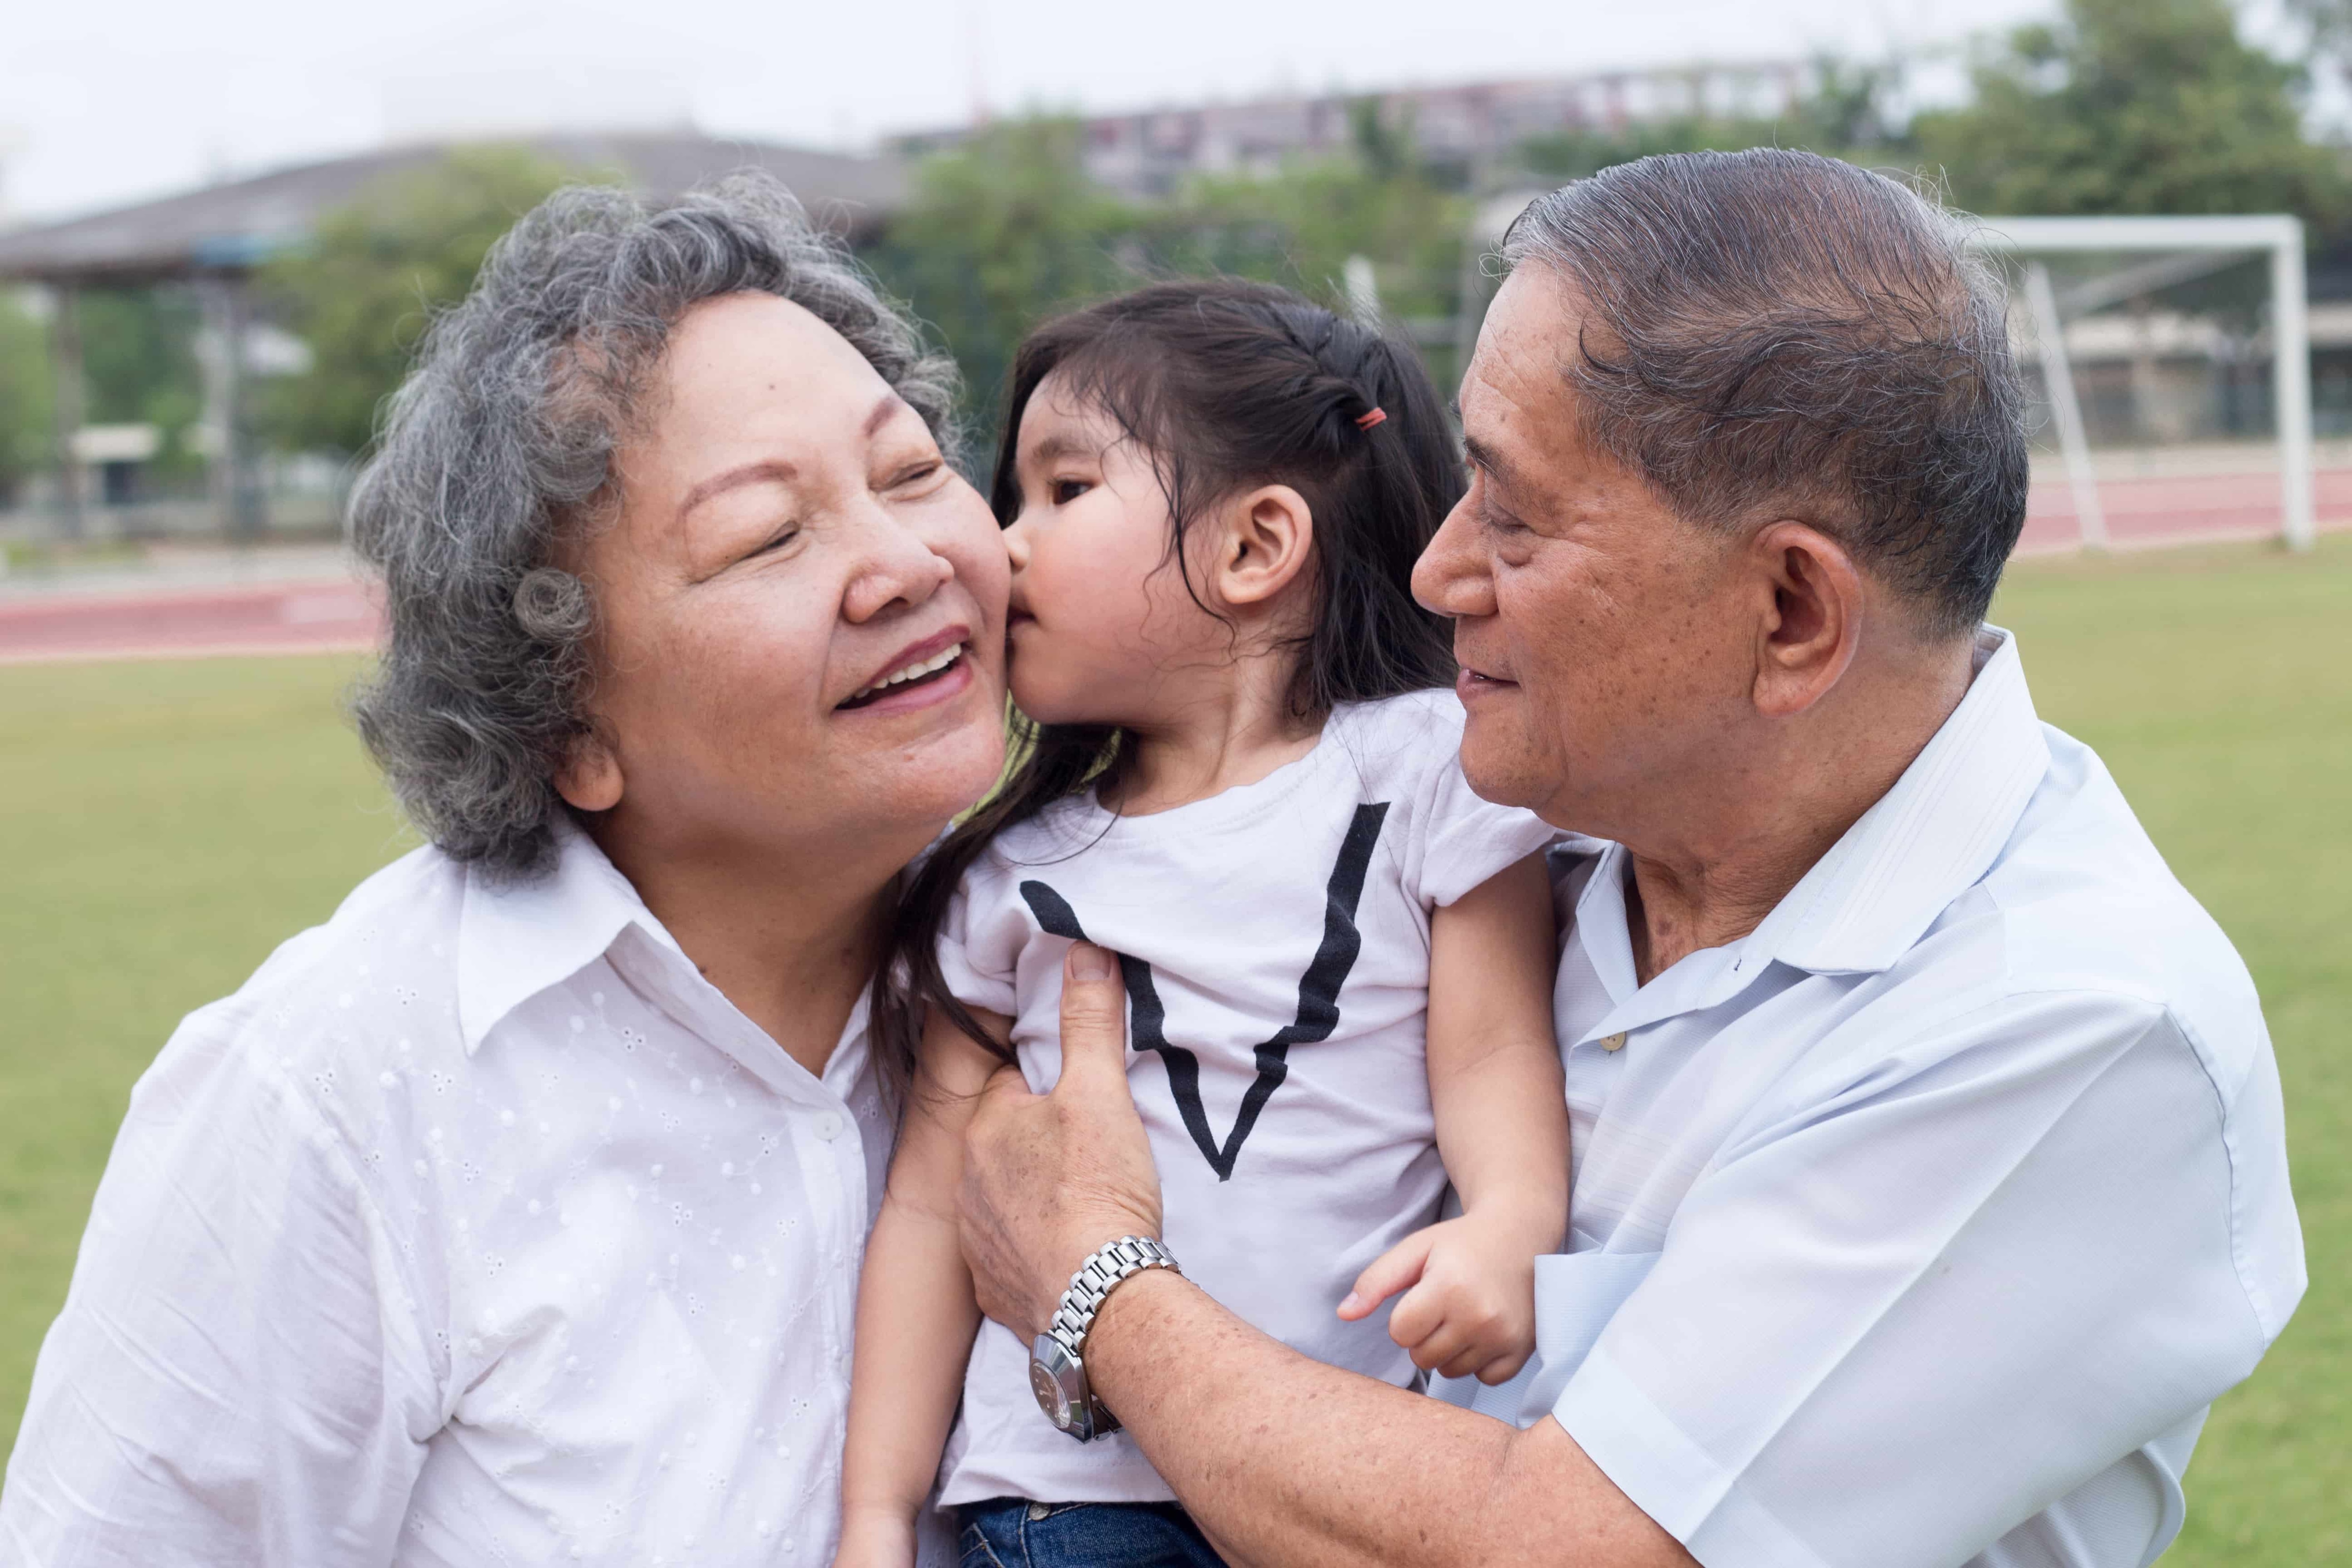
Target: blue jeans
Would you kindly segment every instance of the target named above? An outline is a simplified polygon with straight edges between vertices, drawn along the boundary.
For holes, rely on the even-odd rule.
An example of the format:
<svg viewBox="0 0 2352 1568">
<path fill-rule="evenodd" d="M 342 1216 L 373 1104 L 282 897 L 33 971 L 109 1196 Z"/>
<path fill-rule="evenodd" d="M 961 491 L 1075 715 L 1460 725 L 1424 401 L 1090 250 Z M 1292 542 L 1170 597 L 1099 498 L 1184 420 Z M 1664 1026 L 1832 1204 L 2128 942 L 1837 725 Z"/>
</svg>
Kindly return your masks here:
<svg viewBox="0 0 2352 1568">
<path fill-rule="evenodd" d="M 1181 1506 L 1173 1503 L 1097 1503 L 1045 1504 L 1017 1499 L 998 1499 L 961 1508 L 960 1568 L 1226 1568 Z"/>
</svg>

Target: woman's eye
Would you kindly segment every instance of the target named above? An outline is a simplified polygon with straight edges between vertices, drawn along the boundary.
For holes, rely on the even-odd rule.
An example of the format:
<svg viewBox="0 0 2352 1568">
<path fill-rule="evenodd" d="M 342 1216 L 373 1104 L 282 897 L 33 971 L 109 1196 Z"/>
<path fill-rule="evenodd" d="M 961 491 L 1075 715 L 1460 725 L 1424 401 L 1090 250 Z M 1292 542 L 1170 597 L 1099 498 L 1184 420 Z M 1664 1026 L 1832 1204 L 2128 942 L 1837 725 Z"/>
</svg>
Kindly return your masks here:
<svg viewBox="0 0 2352 1568">
<path fill-rule="evenodd" d="M 750 552 L 746 559 L 755 558 L 775 552 L 792 543 L 797 537 L 799 531 L 795 528 L 787 528 L 760 544 Z"/>
<path fill-rule="evenodd" d="M 944 466 L 941 460 L 934 458 L 903 468 L 894 475 L 884 488 L 892 490 L 904 489 L 935 477 L 940 473 Z"/>
<path fill-rule="evenodd" d="M 1065 479 L 1052 481 L 1050 488 L 1052 501 L 1056 506 L 1067 505 L 1087 492 L 1093 487 L 1086 480 Z"/>
</svg>

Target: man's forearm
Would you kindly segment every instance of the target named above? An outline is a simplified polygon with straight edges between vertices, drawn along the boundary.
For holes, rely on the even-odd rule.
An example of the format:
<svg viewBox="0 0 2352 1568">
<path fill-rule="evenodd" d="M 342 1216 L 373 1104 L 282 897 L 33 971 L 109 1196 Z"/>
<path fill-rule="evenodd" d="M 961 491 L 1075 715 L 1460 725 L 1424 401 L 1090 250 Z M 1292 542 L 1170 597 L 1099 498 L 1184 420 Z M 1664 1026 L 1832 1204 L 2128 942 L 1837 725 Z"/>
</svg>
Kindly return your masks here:
<svg viewBox="0 0 2352 1568">
<path fill-rule="evenodd" d="M 1087 1343 L 1089 1380 L 1205 1531 L 1234 1562 L 1286 1568 L 1376 1564 L 1412 1568 L 1553 1563 L 1599 1568 L 1689 1563 L 1687 1555 L 1609 1482 L 1558 1426 L 1548 1419 L 1525 1434 L 1492 1419 L 1305 1358 L 1234 1317 L 1187 1280 L 1154 1270 L 1124 1283 L 1103 1307 Z"/>
</svg>

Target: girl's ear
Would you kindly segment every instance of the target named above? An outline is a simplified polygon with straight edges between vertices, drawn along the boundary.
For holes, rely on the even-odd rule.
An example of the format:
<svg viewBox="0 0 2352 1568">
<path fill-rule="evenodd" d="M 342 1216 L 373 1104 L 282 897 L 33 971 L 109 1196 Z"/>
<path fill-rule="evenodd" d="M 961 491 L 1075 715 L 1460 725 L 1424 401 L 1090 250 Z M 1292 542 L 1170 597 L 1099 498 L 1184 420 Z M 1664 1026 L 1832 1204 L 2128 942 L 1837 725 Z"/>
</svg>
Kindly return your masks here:
<svg viewBox="0 0 2352 1568">
<path fill-rule="evenodd" d="M 1305 568 L 1312 549 L 1314 523 L 1310 509 L 1302 494 L 1286 485 L 1273 485 L 1244 493 L 1227 510 L 1215 575 L 1216 587 L 1223 602 L 1234 605 L 1264 604 L 1279 595 Z"/>
</svg>

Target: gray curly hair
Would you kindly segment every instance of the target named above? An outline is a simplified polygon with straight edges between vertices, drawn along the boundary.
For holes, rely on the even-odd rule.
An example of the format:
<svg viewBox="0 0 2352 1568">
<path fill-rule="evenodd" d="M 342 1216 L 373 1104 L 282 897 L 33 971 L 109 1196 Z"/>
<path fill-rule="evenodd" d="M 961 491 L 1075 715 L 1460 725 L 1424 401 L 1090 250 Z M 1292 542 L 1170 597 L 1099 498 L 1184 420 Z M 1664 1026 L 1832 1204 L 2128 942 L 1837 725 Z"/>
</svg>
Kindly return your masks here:
<svg viewBox="0 0 2352 1568">
<path fill-rule="evenodd" d="M 405 812 L 441 850 L 506 878 L 531 874 L 547 865 L 561 803 L 552 780 L 591 727 L 588 642 L 595 608 L 586 584 L 552 563 L 559 535 L 610 515 L 614 448 L 628 433 L 673 325 L 697 301 L 742 291 L 766 291 L 800 304 L 840 333 L 924 419 L 953 458 L 953 371 L 836 240 L 814 228 L 795 198 L 769 176 L 745 173 L 655 208 L 617 189 L 576 186 L 553 194 L 491 248 L 465 302 L 434 320 L 351 502 L 354 545 L 384 582 L 390 632 L 382 664 L 352 699 L 357 728 Z"/>
</svg>

